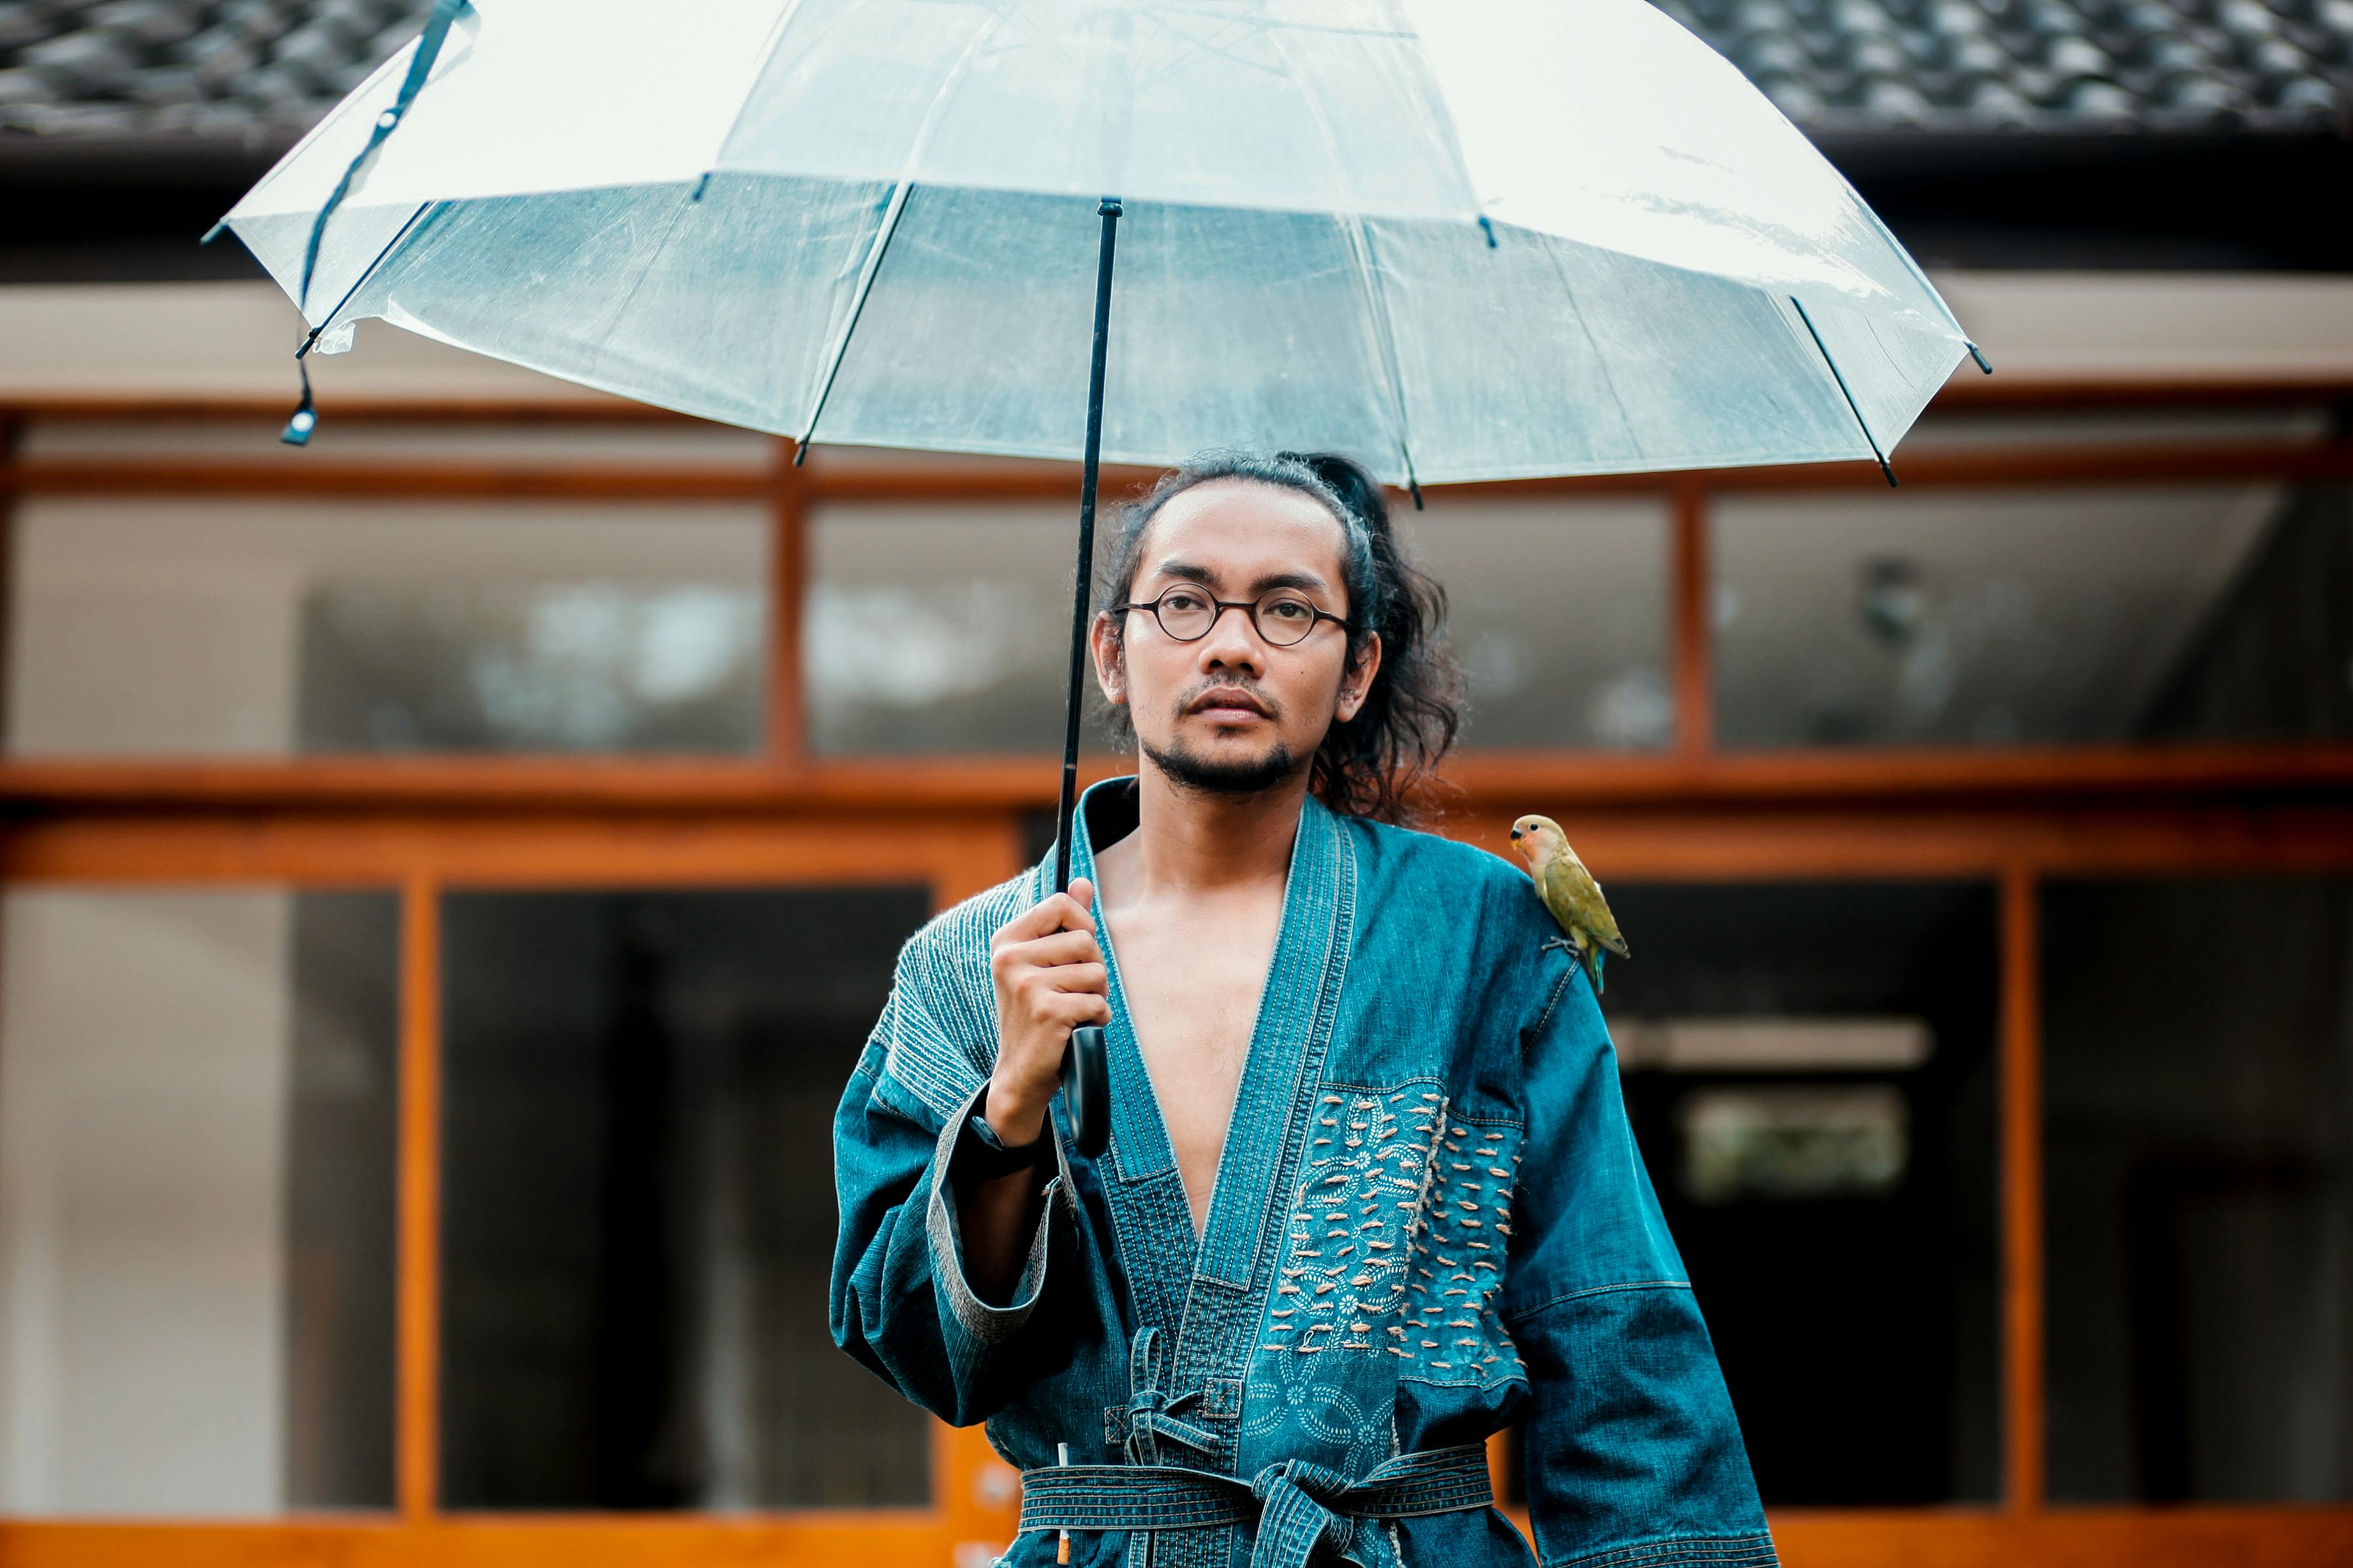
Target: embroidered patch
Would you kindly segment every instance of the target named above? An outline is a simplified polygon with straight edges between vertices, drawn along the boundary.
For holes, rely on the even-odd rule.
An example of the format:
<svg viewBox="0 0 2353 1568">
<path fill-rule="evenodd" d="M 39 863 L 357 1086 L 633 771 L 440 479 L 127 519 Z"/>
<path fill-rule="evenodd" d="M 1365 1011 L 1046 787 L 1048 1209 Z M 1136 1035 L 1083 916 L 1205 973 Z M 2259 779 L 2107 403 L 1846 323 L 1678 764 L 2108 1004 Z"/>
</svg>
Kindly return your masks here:
<svg viewBox="0 0 2353 1568">
<path fill-rule="evenodd" d="M 1430 1185 L 1415 1234 L 1406 1301 L 1399 1324 L 1411 1357 L 1407 1375 L 1429 1382 L 1482 1384 L 1525 1375 L 1525 1367 L 1497 1310 L 1504 1273 L 1523 1133 L 1518 1124 L 1445 1115 L 1431 1155 Z"/>
<path fill-rule="evenodd" d="M 1396 1356 L 1407 1363 L 1399 1373 L 1423 1381 L 1487 1383 L 1523 1373 L 1519 1358 L 1493 1308 L 1501 1288 L 1522 1133 L 1515 1124 L 1456 1118 L 1438 1088 L 1424 1079 L 1390 1091 L 1327 1085 L 1313 1109 L 1308 1151 L 1288 1222 L 1286 1252 L 1269 1306 L 1261 1351 L 1296 1357 L 1323 1353 Z"/>
</svg>

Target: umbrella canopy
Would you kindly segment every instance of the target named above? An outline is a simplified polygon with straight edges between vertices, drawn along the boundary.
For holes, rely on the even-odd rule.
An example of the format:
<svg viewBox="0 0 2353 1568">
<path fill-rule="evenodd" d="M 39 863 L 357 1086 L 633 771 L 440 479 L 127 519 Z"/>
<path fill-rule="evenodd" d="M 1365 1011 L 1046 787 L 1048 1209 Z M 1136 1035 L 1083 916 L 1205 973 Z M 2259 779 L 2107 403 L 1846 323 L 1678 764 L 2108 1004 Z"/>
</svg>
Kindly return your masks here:
<svg viewBox="0 0 2353 1568">
<path fill-rule="evenodd" d="M 1099 458 L 1167 464 L 1213 444 L 1312 446 L 1356 453 L 1393 482 L 1884 457 L 1970 346 L 1939 298 L 1848 185 L 1733 68 L 1642 0 L 708 0 L 660 12 L 628 0 L 438 0 L 422 38 L 340 104 L 225 220 L 304 309 L 312 346 L 332 352 L 367 317 L 647 402 L 809 440 L 1083 459 L 1054 885 L 1067 886 Z M 1073 1030 L 1063 1081 L 1080 1148 L 1100 1153 L 1110 1129 L 1103 1030 Z M 1110 308 L 1121 221 L 1128 226 L 1116 316 Z M 308 375 L 290 441 L 311 432 Z"/>
<path fill-rule="evenodd" d="M 301 304 L 326 352 L 366 317 L 638 399 L 801 439 L 1070 458 L 1082 454 L 1100 197 L 1124 200 L 1117 310 L 1111 319 L 1101 450 L 1110 460 L 1165 465 L 1213 444 L 1346 449 L 1397 482 L 1884 457 L 1970 346 L 1943 301 L 1848 184 L 1735 68 L 1642 0 L 712 0 L 661 9 L 619 0 L 480 0 L 454 26 L 392 136 L 380 122 L 411 68 L 407 53 L 385 63 L 238 204 L 226 222 Z M 327 225 L 304 288 L 313 220 L 370 139 L 381 142 Z"/>
</svg>

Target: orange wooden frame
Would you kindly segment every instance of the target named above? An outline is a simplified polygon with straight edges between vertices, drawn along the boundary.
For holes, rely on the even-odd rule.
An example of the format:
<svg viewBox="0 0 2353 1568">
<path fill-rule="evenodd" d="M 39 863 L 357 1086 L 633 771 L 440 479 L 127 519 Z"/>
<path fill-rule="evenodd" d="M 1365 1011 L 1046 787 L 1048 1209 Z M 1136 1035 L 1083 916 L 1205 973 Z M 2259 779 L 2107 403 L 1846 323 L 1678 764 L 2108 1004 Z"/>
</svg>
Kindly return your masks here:
<svg viewBox="0 0 2353 1568">
<path fill-rule="evenodd" d="M 0 1566 L 129 1562 L 557 1564 L 779 1560 L 847 1568 L 970 1568 L 1011 1531 L 1012 1479 L 976 1432 L 937 1431 L 930 1510 L 754 1517 L 450 1516 L 438 1508 L 438 896 L 447 889 L 922 880 L 943 905 L 1002 879 L 1021 864 L 1024 816 L 1051 806 L 1053 773 L 1046 759 L 950 757 L 883 762 L 808 756 L 798 660 L 809 509 L 828 500 L 1068 499 L 1071 476 L 1047 464 L 830 468 L 821 450 L 805 468 L 776 441 L 766 471 L 710 473 L 649 464 L 615 471 L 488 462 L 17 460 L 10 437 L 32 421 L 263 418 L 278 412 L 234 400 L 47 400 L 0 408 L 0 512 L 21 495 L 311 495 L 765 501 L 771 518 L 767 747 L 756 759 L 367 758 L 0 761 L 0 880 L 90 883 L 238 882 L 396 888 L 402 900 L 396 1491 L 391 1515 L 222 1523 L 0 1521 Z M 2052 875 L 2353 871 L 2353 743 L 1725 754 L 1714 747 L 1709 498 L 1736 491 L 1846 490 L 1879 481 L 1866 464 L 1482 486 L 1481 495 L 1656 494 L 1665 499 L 1674 744 L 1655 755 L 1472 752 L 1455 760 L 1437 797 L 1447 832 L 1500 851 L 1504 823 L 1529 808 L 1573 818 L 1588 860 L 1618 879 L 1982 877 L 2000 890 L 2002 1501 L 1991 1508 L 1777 1511 L 1774 1526 L 1788 1563 L 1822 1565 L 2353 1561 L 2353 1508 L 2077 1509 L 2044 1498 L 2038 884 Z M 1898 462 L 1906 487 L 2353 479 L 2353 438 L 2324 440 L 1928 451 Z M 1986 408 L 2353 403 L 2353 382 L 1956 385 L 1942 406 Z M 658 423 L 677 418 L 623 403 L 383 404 L 337 409 L 347 419 Z"/>
<path fill-rule="evenodd" d="M 441 1158 L 440 886 L 429 874 L 412 874 L 402 886 L 400 926 L 396 1223 L 395 1500 L 400 1518 L 411 1524 L 427 1521 L 438 1511 L 439 1473 Z"/>
</svg>

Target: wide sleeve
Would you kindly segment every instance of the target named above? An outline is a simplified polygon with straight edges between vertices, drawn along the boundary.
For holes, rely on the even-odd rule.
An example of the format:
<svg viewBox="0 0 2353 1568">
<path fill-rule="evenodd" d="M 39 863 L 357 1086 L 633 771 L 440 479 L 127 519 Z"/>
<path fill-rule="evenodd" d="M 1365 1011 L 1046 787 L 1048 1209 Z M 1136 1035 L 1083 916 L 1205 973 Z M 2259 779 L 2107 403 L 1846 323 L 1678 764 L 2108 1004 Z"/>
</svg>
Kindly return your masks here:
<svg viewBox="0 0 2353 1568">
<path fill-rule="evenodd" d="M 894 1070 L 908 1062 L 907 1042 L 943 1038 L 926 996 L 903 963 L 890 998 L 847 1086 L 834 1122 L 835 1173 L 839 1219 L 830 1284 L 829 1322 L 836 1342 L 918 1405 L 958 1426 L 986 1419 L 1044 1371 L 1057 1337 L 1048 1326 L 1071 1269 L 1061 1263 L 1075 1244 L 1071 1175 L 1060 1131 L 1048 1118 L 1055 1161 L 1020 1276 L 1008 1302 L 986 1301 L 969 1281 L 955 1199 L 955 1163 L 965 1123 L 986 1092 L 987 1079 L 968 1064 L 955 1071 Z"/>
<path fill-rule="evenodd" d="M 1749 1567 L 1776 1562 L 1749 1463 L 1712 1344 L 1629 1125 L 1606 1027 L 1584 972 L 1572 963 L 1547 987 L 1543 1011 L 1522 1034 L 1527 1136 L 1504 1296 L 1504 1317 L 1529 1373 L 1531 1393 L 1525 1442 L 1526 1484 L 1536 1547 L 1545 1568 Z"/>
</svg>

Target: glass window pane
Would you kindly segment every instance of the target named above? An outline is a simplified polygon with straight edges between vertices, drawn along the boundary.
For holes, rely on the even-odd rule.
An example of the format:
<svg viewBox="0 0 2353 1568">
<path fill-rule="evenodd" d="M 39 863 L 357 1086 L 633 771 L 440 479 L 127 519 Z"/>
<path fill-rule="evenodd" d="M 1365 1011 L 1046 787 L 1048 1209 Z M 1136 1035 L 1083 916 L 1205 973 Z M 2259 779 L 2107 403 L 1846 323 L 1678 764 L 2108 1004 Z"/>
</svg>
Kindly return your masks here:
<svg viewBox="0 0 2353 1568">
<path fill-rule="evenodd" d="M 880 1013 L 899 945 L 931 912 L 926 889 L 892 887 L 712 891 L 470 894 L 446 900 L 443 1497 L 449 1507 L 508 1509 L 723 1509 L 923 1505 L 929 1499 L 929 1420 L 832 1344 L 827 1288 L 836 1222 L 829 1121 L 855 1059 Z"/>
<path fill-rule="evenodd" d="M 765 682 L 766 519 L 758 506 L 643 506 L 29 500 L 16 513 L 6 735 L 13 754 L 277 754 L 358 752 L 755 752 L 760 745 Z"/>
<path fill-rule="evenodd" d="M 2341 1501 L 2353 1497 L 2353 880 L 2336 879 L 2061 882 L 2043 891 L 2048 1424 L 2052 1495 L 2083 1501 Z"/>
<path fill-rule="evenodd" d="M 37 1515 L 253 1515 L 307 1506 L 383 1507 L 392 1503 L 393 1299 L 396 900 L 383 894 L 12 889 L 0 900 L 0 1508 Z"/>
<path fill-rule="evenodd" d="M 1074 504 L 1011 506 L 826 505 L 811 510 L 807 547 L 811 584 L 804 617 L 803 658 L 809 745 L 818 753 L 1059 752 L 1062 744 L 1076 519 Z M 1098 531 L 1099 550 L 1107 553 L 1112 529 Z M 1089 678 L 1091 710 L 1101 706 Z"/>
<path fill-rule="evenodd" d="M 1715 509 L 1718 732 L 1729 746 L 2105 742 L 2178 738 L 2298 738 L 2353 735 L 2353 513 L 2347 488 L 2262 482 L 2030 491 L 1973 489 L 1801 498 L 1725 498 Z"/>
<path fill-rule="evenodd" d="M 1418 515 L 1407 510 L 1396 514 L 1418 560 L 1449 592 L 1451 638 L 1470 680 L 1472 710 L 1462 743 L 1491 748 L 1569 747 L 1644 748 L 1666 745 L 1673 737 L 1674 710 L 1668 675 L 1666 511 L 1651 500 L 1472 503 L 1448 498 Z"/>
<path fill-rule="evenodd" d="M 1635 957 L 1608 964 L 1604 1002 L 1636 1135 L 1711 1330 L 1765 1500 L 1773 1506 L 1898 1505 L 1989 1499 L 1996 1494 L 1996 1208 L 1993 1155 L 1994 906 L 1990 889 L 1977 884 L 1640 885 L 1610 883 L 1608 893 Z"/>
<path fill-rule="evenodd" d="M 944 507 L 839 505 L 811 514 L 812 588 L 803 634 L 811 743 L 819 753 L 935 752 L 1053 752 L 1060 746 L 1074 514 L 1065 506 Z M 1470 679 L 1472 710 L 1465 743 L 1491 746 L 1657 746 L 1671 739 L 1674 717 L 1666 670 L 1665 513 L 1655 501 L 1442 503 L 1427 514 L 1400 513 L 1400 530 L 1420 563 L 1449 590 L 1451 635 Z M 1103 744 L 1092 682 L 1088 735 Z"/>
</svg>

